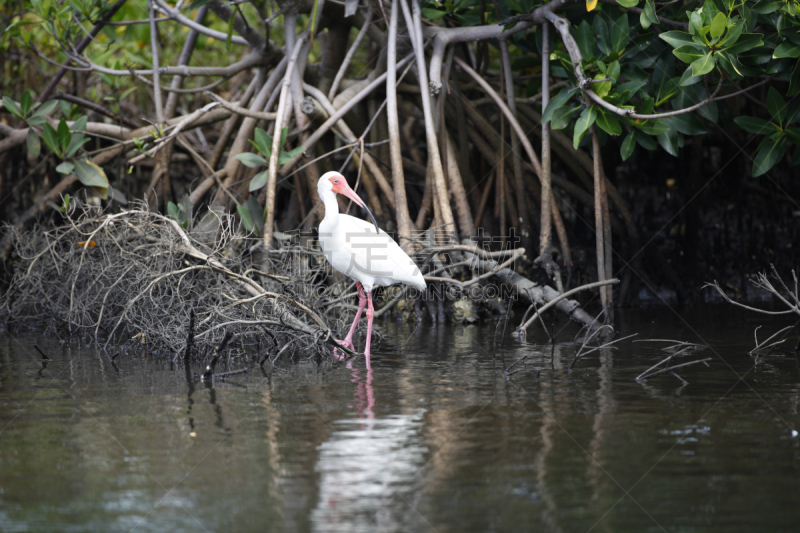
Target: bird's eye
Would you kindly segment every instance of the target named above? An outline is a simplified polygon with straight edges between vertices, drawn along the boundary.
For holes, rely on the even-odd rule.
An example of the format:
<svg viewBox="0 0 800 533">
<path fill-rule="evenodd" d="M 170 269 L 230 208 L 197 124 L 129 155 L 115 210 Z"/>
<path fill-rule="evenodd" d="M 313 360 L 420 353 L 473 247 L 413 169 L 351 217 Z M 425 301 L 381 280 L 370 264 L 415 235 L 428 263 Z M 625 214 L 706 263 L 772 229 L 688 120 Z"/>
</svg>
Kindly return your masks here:
<svg viewBox="0 0 800 533">
<path fill-rule="evenodd" d="M 334 180 L 334 183 L 337 184 L 338 182 L 338 180 Z"/>
</svg>

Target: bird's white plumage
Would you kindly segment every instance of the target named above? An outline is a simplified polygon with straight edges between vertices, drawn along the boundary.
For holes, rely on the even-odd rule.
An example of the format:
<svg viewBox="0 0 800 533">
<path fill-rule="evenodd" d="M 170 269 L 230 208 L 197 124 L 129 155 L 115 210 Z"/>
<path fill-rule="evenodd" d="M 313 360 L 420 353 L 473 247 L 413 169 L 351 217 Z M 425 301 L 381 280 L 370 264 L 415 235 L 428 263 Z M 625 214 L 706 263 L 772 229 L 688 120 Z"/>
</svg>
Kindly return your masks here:
<svg viewBox="0 0 800 533">
<path fill-rule="evenodd" d="M 426 284 L 417 266 L 413 261 L 388 234 L 382 231 L 377 235 L 374 225 L 363 220 L 347 215 L 340 214 L 333 224 L 320 223 L 319 232 L 321 245 L 326 258 L 335 269 L 362 283 L 367 292 L 376 286 L 387 286 L 398 283 L 404 283 L 422 290 L 426 290 Z"/>
<path fill-rule="evenodd" d="M 326 258 L 334 268 L 362 284 L 367 292 L 377 286 L 387 286 L 399 283 L 407 284 L 420 290 L 426 290 L 426 283 L 416 264 L 388 234 L 381 230 L 379 234 L 373 224 L 349 215 L 340 214 L 330 179 L 331 175 L 336 173 L 327 173 L 318 181 L 318 191 L 326 207 L 326 215 L 319 227 L 319 240 Z"/>
</svg>

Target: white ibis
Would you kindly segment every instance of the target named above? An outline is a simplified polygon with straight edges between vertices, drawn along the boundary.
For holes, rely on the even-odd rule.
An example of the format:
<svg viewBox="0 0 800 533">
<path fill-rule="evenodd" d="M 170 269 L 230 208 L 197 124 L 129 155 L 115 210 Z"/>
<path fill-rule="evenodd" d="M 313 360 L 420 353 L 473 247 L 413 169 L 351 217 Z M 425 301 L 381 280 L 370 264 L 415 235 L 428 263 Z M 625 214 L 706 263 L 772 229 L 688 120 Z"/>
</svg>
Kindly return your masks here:
<svg viewBox="0 0 800 533">
<path fill-rule="evenodd" d="M 367 306 L 367 335 L 365 353 L 367 368 L 371 368 L 370 351 L 374 311 L 371 291 L 375 287 L 404 283 L 422 291 L 426 291 L 426 284 L 416 264 L 387 233 L 379 229 L 374 217 L 360 197 L 351 189 L 346 180 L 340 173 L 333 171 L 324 174 L 318 181 L 318 193 L 325 206 L 325 216 L 319 226 L 319 240 L 326 259 L 335 269 L 356 281 L 359 294 L 359 307 L 349 331 L 342 344 L 353 349 L 352 338 L 365 306 Z M 345 196 L 367 211 L 372 223 L 344 214 L 340 214 L 336 197 L 337 193 Z"/>
</svg>

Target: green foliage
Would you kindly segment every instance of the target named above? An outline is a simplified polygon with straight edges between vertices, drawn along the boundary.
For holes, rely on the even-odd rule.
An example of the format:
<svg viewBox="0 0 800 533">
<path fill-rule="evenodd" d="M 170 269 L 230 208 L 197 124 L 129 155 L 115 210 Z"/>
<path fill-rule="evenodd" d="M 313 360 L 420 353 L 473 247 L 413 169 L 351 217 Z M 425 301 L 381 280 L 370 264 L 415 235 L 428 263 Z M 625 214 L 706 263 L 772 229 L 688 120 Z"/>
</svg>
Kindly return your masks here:
<svg viewBox="0 0 800 533">
<path fill-rule="evenodd" d="M 255 196 L 250 195 L 244 204 L 237 206 L 237 210 L 243 225 L 248 233 L 252 233 L 258 236 L 263 236 L 265 214 L 264 209 L 258 202 Z"/>
<path fill-rule="evenodd" d="M 800 127 L 792 127 L 798 115 L 786 101 L 800 92 L 800 2 L 778 0 L 703 0 L 699 2 L 660 5 L 657 14 L 653 0 L 618 0 L 619 7 L 601 3 L 591 12 L 580 15 L 564 12 L 571 22 L 571 31 L 582 57 L 580 69 L 592 82 L 592 90 L 609 104 L 642 115 L 676 113 L 661 119 L 634 119 L 587 102 L 578 87 L 570 57 L 557 41 L 551 56 L 551 74 L 569 81 L 569 86 L 552 96 L 541 118 L 555 129 L 571 129 L 574 147 L 585 144 L 585 136 L 592 124 L 608 136 L 600 135 L 604 143 L 618 143 L 621 157 L 626 160 L 635 154 L 637 146 L 647 150 L 661 149 L 678 158 L 686 136 L 704 135 L 712 123 L 724 122 L 720 127 L 730 129 L 733 121 L 744 131 L 759 136 L 759 143 L 753 154 L 753 176 L 760 176 L 781 161 L 790 145 L 796 145 L 794 160 L 800 162 Z M 726 102 L 707 101 L 719 83 L 724 89 L 719 96 L 753 85 L 766 77 L 772 77 L 768 86 L 765 117 L 736 116 Z M 513 63 L 519 68 L 537 64 L 536 60 L 524 63 L 525 53 Z M 641 7 L 640 15 L 625 11 L 628 7 Z M 689 113 L 680 110 L 705 104 Z"/>
<path fill-rule="evenodd" d="M 272 148 L 272 137 L 264 130 L 260 128 L 255 128 L 255 140 L 250 140 L 250 143 L 254 146 L 258 153 L 245 153 L 239 154 L 235 157 L 243 164 L 251 168 L 257 168 L 268 165 Z M 278 164 L 282 165 L 290 161 L 296 156 L 304 152 L 306 147 L 300 146 L 289 151 L 281 150 L 278 157 Z M 250 193 L 265 186 L 268 178 L 267 171 L 263 171 L 252 178 L 249 187 Z M 282 147 L 285 145 L 288 132 L 288 128 L 283 128 L 279 146 Z"/>
<path fill-rule="evenodd" d="M 184 228 L 188 228 L 190 223 L 192 211 L 192 207 L 187 198 L 182 202 L 176 204 L 170 201 L 167 206 L 167 214 L 169 218 L 171 218 L 177 222 Z"/>
<path fill-rule="evenodd" d="M 26 145 L 29 156 L 35 159 L 39 157 L 41 152 L 41 140 L 57 158 L 64 160 L 56 166 L 56 172 L 67 175 L 74 173 L 80 182 L 85 186 L 98 189 L 102 197 L 106 198 L 109 185 L 105 172 L 89 159 L 79 153 L 84 144 L 91 140 L 85 132 L 89 117 L 83 116 L 75 120 L 70 127 L 65 118 L 61 118 L 55 127 L 47 120 L 48 116 L 58 108 L 59 101 L 51 100 L 44 103 L 34 102 L 30 91 L 26 90 L 22 93 L 19 104 L 5 95 L 2 99 L 4 106 L 13 116 L 24 121 L 29 128 L 26 139 Z"/>
</svg>

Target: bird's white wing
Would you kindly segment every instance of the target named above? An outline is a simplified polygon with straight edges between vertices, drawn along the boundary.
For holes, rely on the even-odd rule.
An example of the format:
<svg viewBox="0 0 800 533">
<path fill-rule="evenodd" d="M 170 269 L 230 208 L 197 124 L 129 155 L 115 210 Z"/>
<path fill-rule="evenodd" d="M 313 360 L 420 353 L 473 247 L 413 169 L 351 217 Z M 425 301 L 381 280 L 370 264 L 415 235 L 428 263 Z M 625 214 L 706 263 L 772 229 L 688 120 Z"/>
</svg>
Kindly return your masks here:
<svg viewBox="0 0 800 533">
<path fill-rule="evenodd" d="M 395 283 L 403 283 L 425 290 L 425 282 L 416 264 L 388 234 L 382 230 L 378 234 L 374 225 L 366 221 L 347 215 L 341 214 L 336 229 L 337 236 L 334 240 L 345 249 L 333 251 L 338 260 L 333 265 L 339 270 L 353 277 L 354 270 L 375 278 L 375 285 L 389 285 Z M 343 261 L 349 261 L 349 273 L 339 267 Z"/>
</svg>

